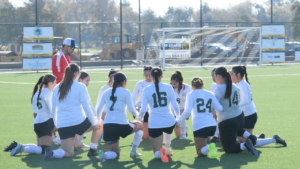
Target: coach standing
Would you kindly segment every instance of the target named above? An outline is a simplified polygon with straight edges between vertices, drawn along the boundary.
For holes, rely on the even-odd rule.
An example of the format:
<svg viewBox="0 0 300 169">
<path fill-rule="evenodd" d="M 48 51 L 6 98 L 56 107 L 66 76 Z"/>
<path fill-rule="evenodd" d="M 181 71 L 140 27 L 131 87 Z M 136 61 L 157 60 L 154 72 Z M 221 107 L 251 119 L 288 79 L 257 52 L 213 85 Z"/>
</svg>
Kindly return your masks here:
<svg viewBox="0 0 300 169">
<path fill-rule="evenodd" d="M 71 38 L 66 38 L 63 42 L 62 49 L 53 56 L 52 63 L 52 72 L 56 77 L 57 83 L 60 83 L 62 80 L 64 75 L 65 69 L 71 62 L 70 56 L 73 52 L 76 47 L 75 44 L 75 40 Z"/>
</svg>

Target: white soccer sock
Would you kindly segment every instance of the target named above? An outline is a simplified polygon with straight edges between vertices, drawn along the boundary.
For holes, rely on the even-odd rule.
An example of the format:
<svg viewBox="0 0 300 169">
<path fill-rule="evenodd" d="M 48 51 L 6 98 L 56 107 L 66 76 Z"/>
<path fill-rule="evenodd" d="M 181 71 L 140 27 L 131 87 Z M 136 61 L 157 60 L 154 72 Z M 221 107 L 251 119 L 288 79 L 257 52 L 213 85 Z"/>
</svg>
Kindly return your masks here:
<svg viewBox="0 0 300 169">
<path fill-rule="evenodd" d="M 56 158 L 63 158 L 65 154 L 65 151 L 62 149 L 56 149 L 58 150 L 53 150 L 53 157 Z"/>
<path fill-rule="evenodd" d="M 134 135 L 133 142 L 132 151 L 136 151 L 140 143 L 143 136 L 143 131 L 141 130 L 139 130 L 135 132 Z"/>
<path fill-rule="evenodd" d="M 243 135 L 244 138 L 248 138 L 251 134 L 247 131 L 245 131 Z"/>
<path fill-rule="evenodd" d="M 164 137 L 164 141 L 165 145 L 166 148 L 170 148 L 172 134 L 163 133 Z"/>
<path fill-rule="evenodd" d="M 276 140 L 274 138 L 271 138 L 267 139 L 258 139 L 256 144 L 255 147 L 258 147 L 266 145 L 273 143 L 276 143 Z"/>
<path fill-rule="evenodd" d="M 53 142 L 57 144 L 61 145 L 61 141 L 60 138 L 56 137 L 54 139 L 53 137 Z"/>
<path fill-rule="evenodd" d="M 207 155 L 209 151 L 208 146 L 203 147 L 201 148 L 201 152 L 203 155 Z"/>
<path fill-rule="evenodd" d="M 215 137 L 219 138 L 219 128 L 217 124 L 216 129 L 214 136 Z"/>
<path fill-rule="evenodd" d="M 84 138 L 84 134 L 82 135 L 77 135 L 77 139 L 76 142 L 78 143 L 82 142 L 83 138 Z"/>
<path fill-rule="evenodd" d="M 23 151 L 24 153 L 37 154 L 41 154 L 42 152 L 42 148 L 33 144 L 27 144 L 23 145 L 24 149 Z"/>
<path fill-rule="evenodd" d="M 160 151 L 156 151 L 154 154 L 155 159 L 160 159 Z"/>
<path fill-rule="evenodd" d="M 105 153 L 106 159 L 108 160 L 112 159 L 116 159 L 117 158 L 117 154 L 113 151 L 109 151 Z"/>
<path fill-rule="evenodd" d="M 181 124 L 180 123 L 181 131 L 181 135 L 186 135 L 186 120 L 183 120 Z"/>
<path fill-rule="evenodd" d="M 246 148 L 244 144 L 246 143 L 240 143 L 240 149 L 242 150 L 246 150 Z"/>
<path fill-rule="evenodd" d="M 93 149 L 97 149 L 97 144 L 95 143 L 90 143 L 90 148 Z"/>
</svg>

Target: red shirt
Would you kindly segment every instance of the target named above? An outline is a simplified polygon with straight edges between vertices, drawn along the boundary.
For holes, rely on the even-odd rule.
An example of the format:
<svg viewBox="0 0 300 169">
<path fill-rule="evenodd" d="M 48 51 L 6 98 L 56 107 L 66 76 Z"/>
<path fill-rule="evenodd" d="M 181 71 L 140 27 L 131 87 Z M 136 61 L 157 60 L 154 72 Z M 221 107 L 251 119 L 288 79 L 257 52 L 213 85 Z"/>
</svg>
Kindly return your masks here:
<svg viewBox="0 0 300 169">
<path fill-rule="evenodd" d="M 61 51 L 58 52 L 58 53 L 53 56 L 52 63 L 52 71 L 53 75 L 57 77 L 57 83 L 60 83 L 64 75 L 65 71 L 65 69 L 71 62 L 70 56 L 66 55 Z"/>
</svg>

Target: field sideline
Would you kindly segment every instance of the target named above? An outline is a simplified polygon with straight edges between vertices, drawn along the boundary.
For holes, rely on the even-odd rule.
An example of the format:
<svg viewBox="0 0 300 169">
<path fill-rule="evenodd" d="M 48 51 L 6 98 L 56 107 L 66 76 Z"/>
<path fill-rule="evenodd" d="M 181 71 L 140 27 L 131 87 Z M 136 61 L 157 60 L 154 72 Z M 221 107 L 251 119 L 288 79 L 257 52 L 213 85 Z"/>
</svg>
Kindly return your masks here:
<svg viewBox="0 0 300 169">
<path fill-rule="evenodd" d="M 61 168 L 94 168 L 99 167 L 115 169 L 116 168 L 165 168 L 221 168 L 225 169 L 248 168 L 262 168 L 266 169 L 270 168 L 291 169 L 298 168 L 299 161 L 300 143 L 297 139 L 299 138 L 299 126 L 300 92 L 299 88 L 300 80 L 300 65 L 285 65 L 278 66 L 248 67 L 248 75 L 252 89 L 254 102 L 258 112 L 258 121 L 254 130 L 255 134 L 265 133 L 267 138 L 273 137 L 273 134 L 278 134 L 287 141 L 288 147 L 283 147 L 273 144 L 259 148 L 257 148 L 259 156 L 254 156 L 249 152 L 245 151 L 239 154 L 225 154 L 220 144 L 217 144 L 218 148 L 218 159 L 202 158 L 197 157 L 193 141 L 192 126 L 191 120 L 187 121 L 189 136 L 183 141 L 175 138 L 174 133 L 172 140 L 171 147 L 174 155 L 170 159 L 170 163 L 164 164 L 159 160 L 154 160 L 152 148 L 149 140 L 142 140 L 141 144 L 138 151 L 144 155 L 139 158 L 133 159 L 129 157 L 132 143 L 133 135 L 120 140 L 121 155 L 120 159 L 108 161 L 105 163 L 100 163 L 96 157 L 89 158 L 87 155 L 88 149 L 77 149 L 73 158 L 65 159 L 55 159 L 50 162 L 45 162 L 43 155 L 27 155 L 26 153 L 20 154 L 14 157 L 10 157 L 8 153 L 2 151 L 10 142 L 14 140 L 20 143 L 32 143 L 36 144 L 35 134 L 32 128 L 33 124 L 33 116 L 30 101 L 31 96 L 34 85 L 40 76 L 46 73 L 14 73 L 0 74 L 0 106 L 1 110 L 0 127 L 0 150 L 0 168 L 42 168 L 46 169 Z M 91 77 L 91 82 L 88 88 L 93 104 L 95 105 L 99 89 L 107 82 L 107 70 L 92 71 L 87 71 Z M 205 89 L 209 90 L 212 82 L 210 74 L 212 68 L 196 68 L 192 69 L 181 69 L 184 77 L 185 83 L 190 84 L 192 77 L 197 76 L 203 77 L 205 85 Z M 136 83 L 143 79 L 142 70 L 128 70 L 121 71 L 126 74 L 128 79 L 127 88 L 132 91 Z M 170 76 L 177 69 L 169 69 L 163 73 L 163 81 L 169 83 Z M 97 149 L 107 151 L 107 146 L 102 142 Z M 90 132 L 84 142 L 90 144 Z M 52 148 L 55 149 L 59 146 L 53 144 Z M 128 112 L 128 118 L 132 120 L 131 116 Z"/>
</svg>

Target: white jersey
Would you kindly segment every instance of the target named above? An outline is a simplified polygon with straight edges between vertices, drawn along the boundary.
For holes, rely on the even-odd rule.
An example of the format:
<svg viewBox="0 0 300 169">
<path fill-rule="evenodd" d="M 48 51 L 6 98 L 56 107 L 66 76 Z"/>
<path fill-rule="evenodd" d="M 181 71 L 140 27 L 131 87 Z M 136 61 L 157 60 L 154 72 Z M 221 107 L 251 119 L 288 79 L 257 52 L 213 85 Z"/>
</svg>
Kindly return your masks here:
<svg viewBox="0 0 300 169">
<path fill-rule="evenodd" d="M 150 110 L 148 124 L 149 122 L 149 128 L 163 128 L 172 126 L 176 123 L 174 116 L 171 112 L 170 107 L 170 102 L 171 102 L 177 118 L 179 118 L 180 114 L 179 113 L 179 107 L 176 101 L 176 99 L 174 91 L 171 85 L 165 83 L 159 82 L 158 87 L 159 87 L 159 91 L 160 99 L 158 99 L 157 93 L 156 91 L 155 84 L 152 84 L 144 89 L 143 94 L 142 104 L 140 112 L 139 120 L 141 120 L 145 114 L 149 103 L 149 106 Z"/>
<path fill-rule="evenodd" d="M 180 91 L 179 93 L 178 90 L 179 89 L 174 89 L 175 94 L 177 102 L 179 106 L 179 109 L 182 110 L 183 110 L 185 105 L 186 99 L 187 94 L 191 92 L 191 86 L 190 86 L 186 84 L 182 84 L 184 85 Z"/>
<path fill-rule="evenodd" d="M 213 83 L 212 82 L 210 91 L 213 92 L 217 87 L 218 86 L 217 83 Z"/>
<path fill-rule="evenodd" d="M 95 108 L 96 106 L 96 110 L 97 110 L 99 105 L 104 92 L 108 89 L 111 88 L 107 83 L 106 85 L 101 88 L 98 93 L 97 102 Z M 104 109 L 103 109 L 105 113 L 106 111 L 105 107 Z"/>
<path fill-rule="evenodd" d="M 249 84 L 245 80 L 241 80 L 238 84 L 237 82 L 236 85 L 240 90 L 240 100 L 239 104 L 241 107 L 242 111 L 243 111 L 245 116 L 249 116 L 255 113 L 256 113 L 256 108 L 253 102 L 253 100 L 251 88 Z"/>
<path fill-rule="evenodd" d="M 35 120 L 35 124 L 40 123 L 41 123 L 45 122 L 51 118 L 52 118 L 52 98 L 53 92 L 48 89 L 49 88 L 45 88 L 43 89 L 42 89 L 38 102 L 38 112 Z"/>
<path fill-rule="evenodd" d="M 152 82 L 148 82 L 144 80 L 143 81 L 139 81 L 136 85 L 133 90 L 132 95 L 133 102 L 135 107 L 141 107 L 141 104 L 143 96 L 143 92 L 144 88 L 152 84 Z M 136 99 L 138 95 L 138 100 L 136 103 Z"/>
<path fill-rule="evenodd" d="M 91 114 L 85 113 L 83 108 L 82 107 L 82 103 L 89 101 L 90 101 L 90 97 L 86 87 L 84 84 L 80 83 L 77 81 L 73 80 L 72 86 L 71 87 L 67 95 L 64 100 L 60 101 L 59 100 L 60 93 L 58 93 L 59 89 L 59 84 L 54 88 L 52 101 L 53 107 L 52 112 L 54 121 L 55 123 L 57 118 L 57 128 L 59 128 L 73 126 L 77 125 L 81 123 L 86 119 L 86 115 L 92 118 L 89 118 L 90 121 L 92 125 L 95 125 L 96 123 L 93 116 L 92 111 Z"/>
<path fill-rule="evenodd" d="M 185 109 L 183 113 L 178 121 L 178 123 L 182 123 L 183 119 L 184 120 L 192 113 L 193 128 L 193 132 L 203 128 L 211 126 L 215 126 L 217 125 L 216 121 L 213 116 L 212 107 L 213 105 L 217 111 L 222 111 L 223 108 L 218 101 L 214 95 L 210 92 L 203 89 L 197 89 L 187 95 L 187 101 L 185 105 Z"/>
<path fill-rule="evenodd" d="M 239 104 L 240 98 L 240 91 L 238 87 L 234 84 L 232 84 L 232 90 L 230 99 L 224 99 L 224 98 L 226 91 L 226 84 L 221 84 L 214 90 L 214 94 L 221 105 L 222 105 L 223 109 L 222 111 L 217 111 L 217 120 L 219 124 L 222 121 L 233 118 L 239 116 L 242 112 L 241 108 Z"/>
<path fill-rule="evenodd" d="M 106 116 L 104 122 L 104 124 L 110 123 L 121 124 L 128 124 L 126 106 L 128 107 L 129 112 L 135 116 L 139 115 L 138 114 L 134 108 L 130 91 L 121 87 L 117 87 L 114 94 L 115 101 L 112 101 L 110 98 L 112 94 L 112 89 L 109 89 L 105 91 L 101 100 L 99 106 L 97 110 L 97 116 L 98 120 L 100 120 L 104 105 L 106 105 Z"/>
</svg>

